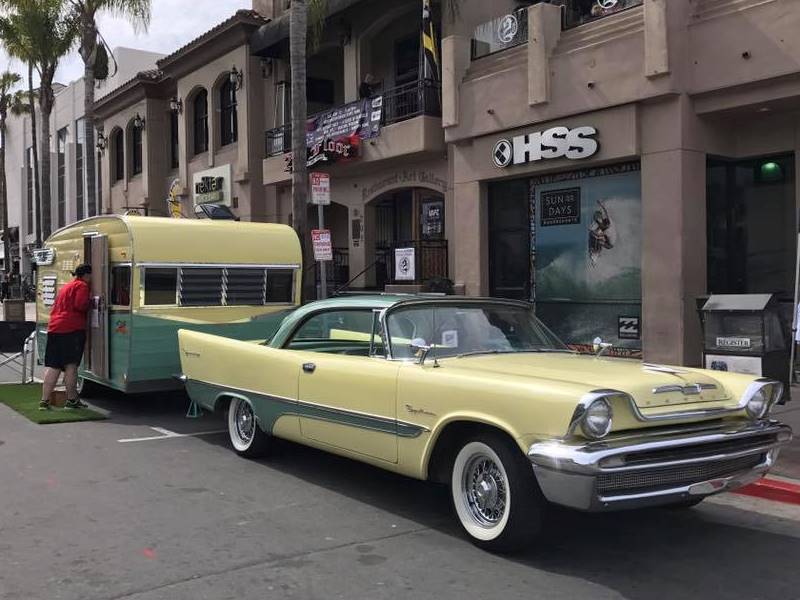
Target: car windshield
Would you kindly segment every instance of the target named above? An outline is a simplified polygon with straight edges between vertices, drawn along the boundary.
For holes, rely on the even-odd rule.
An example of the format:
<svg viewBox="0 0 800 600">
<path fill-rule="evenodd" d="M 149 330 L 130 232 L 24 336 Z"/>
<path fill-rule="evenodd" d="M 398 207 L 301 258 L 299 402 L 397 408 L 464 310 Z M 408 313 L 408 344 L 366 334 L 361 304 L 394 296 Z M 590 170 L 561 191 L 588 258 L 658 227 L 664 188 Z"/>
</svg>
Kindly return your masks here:
<svg viewBox="0 0 800 600">
<path fill-rule="evenodd" d="M 460 305 L 429 305 L 405 308 L 390 312 L 387 321 L 387 328 L 393 357 L 403 359 L 416 358 L 419 346 L 431 347 L 429 357 L 446 357 L 490 353 L 538 352 L 569 352 L 568 348 L 534 316 L 532 310 L 526 307 L 509 304 L 466 304 Z"/>
</svg>

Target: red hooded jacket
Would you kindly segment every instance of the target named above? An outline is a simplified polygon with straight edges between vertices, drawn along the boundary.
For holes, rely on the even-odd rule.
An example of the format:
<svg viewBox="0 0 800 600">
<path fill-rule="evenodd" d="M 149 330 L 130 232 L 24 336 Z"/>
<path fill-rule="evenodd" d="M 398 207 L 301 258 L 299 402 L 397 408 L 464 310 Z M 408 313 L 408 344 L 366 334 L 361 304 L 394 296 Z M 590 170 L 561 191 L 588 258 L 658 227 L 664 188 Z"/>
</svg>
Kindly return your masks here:
<svg viewBox="0 0 800 600">
<path fill-rule="evenodd" d="M 51 310 L 47 333 L 70 333 L 84 330 L 86 326 L 86 318 L 90 303 L 90 289 L 87 283 L 79 279 L 75 279 L 62 287 L 58 293 L 54 304 Z"/>
</svg>

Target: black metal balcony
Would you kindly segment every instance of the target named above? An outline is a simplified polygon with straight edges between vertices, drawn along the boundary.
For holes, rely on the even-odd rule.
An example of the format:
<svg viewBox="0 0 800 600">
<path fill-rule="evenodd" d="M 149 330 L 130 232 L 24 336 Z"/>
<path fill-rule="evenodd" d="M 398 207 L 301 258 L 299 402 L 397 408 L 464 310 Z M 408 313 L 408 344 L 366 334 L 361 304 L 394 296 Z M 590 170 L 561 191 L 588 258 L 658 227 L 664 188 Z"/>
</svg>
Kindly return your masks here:
<svg viewBox="0 0 800 600">
<path fill-rule="evenodd" d="M 383 112 L 381 124 L 387 126 L 420 116 L 441 116 L 440 82 L 428 79 L 420 79 L 376 94 L 376 98 L 382 96 L 383 100 L 382 108 Z M 265 152 L 267 157 L 279 156 L 291 150 L 291 124 L 285 124 L 265 132 Z M 317 115 L 310 115 L 309 120 L 313 119 Z"/>
</svg>

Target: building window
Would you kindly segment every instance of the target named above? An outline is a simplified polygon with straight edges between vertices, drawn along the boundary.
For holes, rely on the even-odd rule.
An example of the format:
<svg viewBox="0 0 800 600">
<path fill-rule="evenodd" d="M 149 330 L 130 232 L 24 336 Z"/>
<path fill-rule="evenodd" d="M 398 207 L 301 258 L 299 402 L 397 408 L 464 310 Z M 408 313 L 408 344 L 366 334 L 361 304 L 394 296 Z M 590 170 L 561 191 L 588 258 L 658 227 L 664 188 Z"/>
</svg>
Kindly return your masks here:
<svg viewBox="0 0 800 600">
<path fill-rule="evenodd" d="M 227 77 L 220 89 L 221 122 L 220 126 L 221 136 L 220 144 L 223 146 L 236 142 L 238 138 L 238 128 L 237 103 L 235 87 Z"/>
<path fill-rule="evenodd" d="M 131 175 L 134 176 L 142 173 L 142 128 L 138 127 L 131 123 L 130 128 L 130 140 L 131 146 L 130 150 L 131 162 Z"/>
<path fill-rule="evenodd" d="M 122 129 L 116 129 L 112 135 L 112 155 L 114 163 L 112 166 L 112 171 L 113 183 L 123 180 L 125 176 L 124 143 L 124 135 Z"/>
<path fill-rule="evenodd" d="M 76 220 L 82 220 L 84 217 L 84 204 L 85 200 L 84 195 L 85 184 L 84 179 L 84 170 L 85 128 L 85 123 L 84 119 L 79 119 L 75 122 L 76 134 L 76 156 L 75 167 L 76 189 Z"/>
<path fill-rule="evenodd" d="M 200 154 L 208 150 L 208 101 L 206 90 L 202 90 L 196 94 L 193 103 L 194 141 L 194 155 Z"/>
<path fill-rule="evenodd" d="M 32 235 L 35 231 L 34 214 L 34 184 L 33 161 L 33 148 L 29 147 L 26 153 L 26 165 L 25 163 L 26 172 L 27 194 L 26 193 L 28 233 Z"/>
<path fill-rule="evenodd" d="M 170 137 L 171 147 L 170 154 L 171 160 L 170 165 L 172 169 L 177 169 L 179 166 L 179 144 L 178 113 L 174 111 L 170 111 Z"/>
<path fill-rule="evenodd" d="M 60 129 L 57 133 L 57 196 L 58 218 L 56 226 L 59 227 L 66 225 L 66 188 L 65 184 L 66 178 L 66 155 L 67 133 L 67 127 Z"/>
<path fill-rule="evenodd" d="M 102 154 L 98 152 L 94 154 L 95 164 L 95 171 L 97 175 L 96 198 L 96 202 L 89 205 L 88 210 L 89 216 L 94 216 L 98 214 L 97 206 L 102 206 L 103 197 L 102 174 Z"/>
</svg>

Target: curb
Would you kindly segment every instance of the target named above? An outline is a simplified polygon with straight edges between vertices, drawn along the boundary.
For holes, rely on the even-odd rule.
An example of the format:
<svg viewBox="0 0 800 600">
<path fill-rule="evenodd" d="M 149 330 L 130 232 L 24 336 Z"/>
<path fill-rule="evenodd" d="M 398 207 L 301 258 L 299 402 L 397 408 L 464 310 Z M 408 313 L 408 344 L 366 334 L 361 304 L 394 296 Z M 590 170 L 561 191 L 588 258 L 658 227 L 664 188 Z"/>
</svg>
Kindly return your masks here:
<svg viewBox="0 0 800 600">
<path fill-rule="evenodd" d="M 739 494 L 766 499 L 779 502 L 791 504 L 800 505 L 800 481 L 781 479 L 765 478 L 743 487 L 733 492 Z"/>
</svg>

